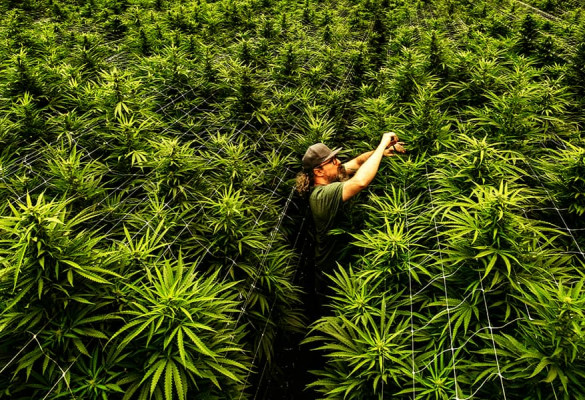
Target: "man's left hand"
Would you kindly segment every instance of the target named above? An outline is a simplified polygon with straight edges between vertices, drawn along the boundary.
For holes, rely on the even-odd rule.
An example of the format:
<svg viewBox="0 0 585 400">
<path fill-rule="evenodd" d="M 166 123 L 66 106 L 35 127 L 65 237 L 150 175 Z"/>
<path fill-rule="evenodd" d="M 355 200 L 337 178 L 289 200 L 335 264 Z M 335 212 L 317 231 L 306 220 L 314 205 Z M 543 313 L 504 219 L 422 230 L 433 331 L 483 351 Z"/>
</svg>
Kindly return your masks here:
<svg viewBox="0 0 585 400">
<path fill-rule="evenodd" d="M 392 156 L 396 154 L 394 153 L 399 153 L 403 154 L 407 151 L 406 150 L 404 146 L 405 142 L 398 142 L 385 149 L 384 154 L 386 156 Z"/>
</svg>

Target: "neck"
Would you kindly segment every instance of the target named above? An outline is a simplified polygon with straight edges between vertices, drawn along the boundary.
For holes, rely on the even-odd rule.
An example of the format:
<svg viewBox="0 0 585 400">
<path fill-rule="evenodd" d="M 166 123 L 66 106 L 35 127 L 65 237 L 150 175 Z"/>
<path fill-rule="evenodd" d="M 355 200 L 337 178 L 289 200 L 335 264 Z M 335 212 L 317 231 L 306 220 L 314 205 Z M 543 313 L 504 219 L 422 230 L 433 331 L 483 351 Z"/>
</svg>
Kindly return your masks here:
<svg viewBox="0 0 585 400">
<path fill-rule="evenodd" d="M 330 183 L 328 180 L 322 177 L 315 177 L 314 182 L 314 186 L 317 186 L 326 185 Z"/>
</svg>

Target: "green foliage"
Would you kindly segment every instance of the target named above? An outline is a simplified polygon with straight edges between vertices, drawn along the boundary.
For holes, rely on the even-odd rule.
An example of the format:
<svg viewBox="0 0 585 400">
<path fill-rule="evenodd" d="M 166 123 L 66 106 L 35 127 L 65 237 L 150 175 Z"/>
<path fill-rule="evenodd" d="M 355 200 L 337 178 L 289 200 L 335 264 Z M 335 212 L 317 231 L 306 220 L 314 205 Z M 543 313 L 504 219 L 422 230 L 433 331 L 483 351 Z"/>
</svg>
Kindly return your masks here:
<svg viewBox="0 0 585 400">
<path fill-rule="evenodd" d="M 392 128 L 401 133 L 404 138 L 410 145 L 411 150 L 416 153 L 426 152 L 433 153 L 438 153 L 443 151 L 450 147 L 452 142 L 451 125 L 454 119 L 447 112 L 448 98 L 441 98 L 441 92 L 446 88 L 437 88 L 438 84 L 432 81 L 423 86 L 415 85 L 416 92 L 412 97 L 412 101 L 405 103 L 407 108 L 402 112 Z"/>
<path fill-rule="evenodd" d="M 399 0 L 283 1 L 71 0 L 0 1 L 0 398 L 109 398 L 248 398 L 263 392 L 255 385 L 274 381 L 281 353 L 275 346 L 284 333 L 301 332 L 327 362 L 313 367 L 316 377 L 310 386 L 323 398 L 582 398 L 583 390 L 582 286 L 584 165 L 582 140 L 585 49 L 582 1 L 440 0 L 410 2 Z M 291 185 L 306 147 L 317 141 L 344 148 L 344 154 L 370 150 L 389 129 L 397 132 L 408 153 L 384 159 L 376 178 L 348 212 L 353 223 L 345 261 L 329 278 L 332 296 L 310 329 L 303 314 L 300 283 L 310 240 L 305 239 Z"/>
<path fill-rule="evenodd" d="M 522 188 L 511 188 L 503 182 L 497 187 L 485 187 L 479 186 L 473 192 L 470 198 L 465 198 L 446 207 L 443 213 L 446 229 L 444 233 L 448 240 L 451 255 L 448 261 L 457 262 L 469 259 L 479 262 L 481 277 L 492 279 L 491 287 L 499 284 L 504 276 L 513 284 L 514 277 L 524 269 L 530 271 L 532 265 L 520 261 L 519 256 L 532 253 L 535 258 L 540 254 L 545 255 L 541 247 L 551 244 L 562 232 L 537 221 L 530 221 L 520 214 L 521 207 L 528 202 L 528 192 Z"/>
<path fill-rule="evenodd" d="M 140 160 L 139 165 L 149 171 L 153 176 L 153 180 L 147 183 L 148 187 L 158 196 L 166 196 L 175 203 L 183 205 L 189 201 L 193 201 L 191 194 L 202 186 L 202 176 L 205 170 L 205 162 L 198 157 L 193 150 L 190 143 L 181 144 L 177 138 L 165 139 L 150 142 L 152 150 L 144 161 Z"/>
<path fill-rule="evenodd" d="M 89 202 L 102 194 L 104 189 L 101 183 L 107 168 L 98 161 L 89 161 L 87 162 L 83 160 L 83 153 L 78 153 L 76 147 L 71 147 L 69 154 L 66 153 L 68 149 L 63 143 L 60 148 L 55 151 L 55 156 L 49 162 L 48 167 L 49 171 L 48 175 L 53 178 L 51 187 L 57 195 L 82 200 L 80 201 Z"/>
<path fill-rule="evenodd" d="M 458 145 L 456 151 L 445 152 L 436 156 L 440 166 L 430 177 L 441 187 L 437 191 L 439 196 L 451 199 L 458 193 L 469 196 L 478 185 L 497 185 L 502 181 L 513 182 L 528 173 L 520 167 L 522 160 L 521 154 L 513 151 L 502 149 L 502 144 L 488 142 L 486 137 L 479 139 L 461 133 L 457 138 Z"/>
<path fill-rule="evenodd" d="M 520 32 L 520 37 L 519 44 L 521 53 L 527 55 L 533 53 L 536 47 L 536 42 L 538 34 L 537 29 L 537 24 L 531 14 L 526 14 L 521 24 Z"/>
<path fill-rule="evenodd" d="M 3 245 L 1 282 L 3 293 L 12 295 L 4 299 L 0 328 L 0 333 L 5 343 L 25 350 L 15 363 L 12 387 L 17 392 L 25 390 L 24 382 L 30 380 L 29 394 L 47 392 L 50 387 L 49 382 L 55 379 L 59 384 L 56 392 L 65 391 L 71 376 L 67 375 L 64 382 L 56 380 L 62 373 L 60 365 L 70 364 L 72 360 L 90 356 L 90 350 L 99 348 L 99 343 L 106 339 L 105 322 L 117 318 L 107 312 L 107 302 L 102 299 L 114 279 L 123 279 L 116 271 L 117 256 L 100 248 L 101 237 L 77 228 L 94 216 L 86 213 L 73 216 L 67 208 L 67 202 L 48 202 L 41 193 L 35 201 L 28 195 L 24 204 L 9 205 L 12 215 L 2 218 L 1 232 Z M 34 334 L 35 344 L 25 344 L 25 332 Z M 107 391 L 116 389 L 110 386 Z"/>
<path fill-rule="evenodd" d="M 568 284 L 563 282 L 553 283 L 545 283 L 527 282 L 518 299 L 527 305 L 527 318 L 519 323 L 519 336 L 515 337 L 504 333 L 494 338 L 497 348 L 497 352 L 503 361 L 502 369 L 514 385 L 526 387 L 526 383 L 530 382 L 529 394 L 536 393 L 539 388 L 552 386 L 565 399 L 582 396 L 585 389 L 582 384 L 583 371 L 577 366 L 583 362 L 583 303 L 582 298 L 583 279 Z"/>
<path fill-rule="evenodd" d="M 578 43 L 576 50 L 570 65 L 570 73 L 569 75 L 576 90 L 579 94 L 583 94 L 585 91 L 585 73 L 581 67 L 580 67 L 585 59 L 585 43 Z"/>
<path fill-rule="evenodd" d="M 404 383 L 411 375 L 412 367 L 410 356 L 410 339 L 408 333 L 408 319 L 396 314 L 396 310 L 390 314 L 386 309 L 386 301 L 383 297 L 371 313 L 366 312 L 361 321 L 352 322 L 343 315 L 323 318 L 315 323 L 313 328 L 314 334 L 305 342 L 324 342 L 316 349 L 323 351 L 328 361 L 328 367 L 323 371 L 317 371 L 318 378 L 312 385 L 327 398 L 339 398 L 339 396 L 352 399 L 374 396 L 381 399 L 386 394 L 390 395 L 396 391 L 396 386 Z"/>
<path fill-rule="evenodd" d="M 584 201 L 585 191 L 585 182 L 583 178 L 585 163 L 585 150 L 581 147 L 576 146 L 568 143 L 567 148 L 558 150 L 551 153 L 548 157 L 542 159 L 542 163 L 539 167 L 539 171 L 547 185 L 552 191 L 553 198 L 558 201 L 558 205 L 568 207 L 569 212 L 581 216 L 585 213 L 585 205 Z"/>
<path fill-rule="evenodd" d="M 133 372 L 121 378 L 119 385 L 129 385 L 123 398 L 131 398 L 135 393 L 141 398 L 151 396 L 167 399 L 192 397 L 189 393 L 196 389 L 196 398 L 215 395 L 222 391 L 230 397 L 240 392 L 242 382 L 241 375 L 249 368 L 240 342 L 242 338 L 242 327 L 235 327 L 233 315 L 237 312 L 236 293 L 229 290 L 236 282 L 225 284 L 220 282 L 217 273 L 205 278 L 196 272 L 197 262 L 185 267 L 181 257 L 175 262 L 168 261 L 145 268 L 145 279 L 139 279 L 136 284 L 127 284 L 128 296 L 140 301 L 133 301 L 120 313 L 126 322 L 109 340 L 113 359 L 129 366 Z"/>
</svg>

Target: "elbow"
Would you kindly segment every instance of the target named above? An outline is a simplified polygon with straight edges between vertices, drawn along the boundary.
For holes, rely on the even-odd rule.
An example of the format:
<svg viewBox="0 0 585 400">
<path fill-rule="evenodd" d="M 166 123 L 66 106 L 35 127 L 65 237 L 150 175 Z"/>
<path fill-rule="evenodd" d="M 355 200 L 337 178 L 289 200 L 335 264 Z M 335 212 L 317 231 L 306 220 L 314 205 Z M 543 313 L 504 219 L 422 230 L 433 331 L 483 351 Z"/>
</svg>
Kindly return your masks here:
<svg viewBox="0 0 585 400">
<path fill-rule="evenodd" d="M 369 181 L 358 179 L 354 177 L 346 182 L 343 188 L 343 193 L 342 198 L 344 202 L 349 199 L 367 187 L 369 183 Z"/>
<path fill-rule="evenodd" d="M 354 183 L 354 184 L 358 190 L 359 189 L 360 191 L 364 189 L 368 186 L 370 182 L 365 180 L 356 180 Z"/>
</svg>

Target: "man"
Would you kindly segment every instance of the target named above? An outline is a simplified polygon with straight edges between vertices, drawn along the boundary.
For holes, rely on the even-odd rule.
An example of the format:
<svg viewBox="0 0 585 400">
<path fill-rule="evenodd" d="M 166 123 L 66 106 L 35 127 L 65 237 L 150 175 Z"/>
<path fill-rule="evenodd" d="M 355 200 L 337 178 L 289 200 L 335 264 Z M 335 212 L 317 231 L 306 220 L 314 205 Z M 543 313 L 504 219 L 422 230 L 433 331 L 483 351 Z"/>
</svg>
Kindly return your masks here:
<svg viewBox="0 0 585 400">
<path fill-rule="evenodd" d="M 331 235 L 329 231 L 338 226 L 341 215 L 341 210 L 343 203 L 350 199 L 369 185 L 377 173 L 382 157 L 394 155 L 396 151 L 404 154 L 405 150 L 395 133 L 389 132 L 383 135 L 378 147 L 374 150 L 364 153 L 344 164 L 339 161 L 336 156 L 340 148 L 332 150 L 322 143 L 317 143 L 309 147 L 302 159 L 303 171 L 298 175 L 296 188 L 299 193 L 304 194 L 310 193 L 309 202 L 315 226 L 315 262 L 316 272 L 315 289 L 318 295 L 322 295 L 324 291 L 324 278 L 323 274 L 331 272 L 342 249 L 338 235 Z"/>
</svg>

